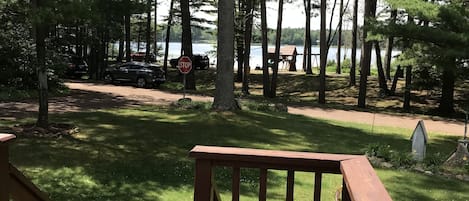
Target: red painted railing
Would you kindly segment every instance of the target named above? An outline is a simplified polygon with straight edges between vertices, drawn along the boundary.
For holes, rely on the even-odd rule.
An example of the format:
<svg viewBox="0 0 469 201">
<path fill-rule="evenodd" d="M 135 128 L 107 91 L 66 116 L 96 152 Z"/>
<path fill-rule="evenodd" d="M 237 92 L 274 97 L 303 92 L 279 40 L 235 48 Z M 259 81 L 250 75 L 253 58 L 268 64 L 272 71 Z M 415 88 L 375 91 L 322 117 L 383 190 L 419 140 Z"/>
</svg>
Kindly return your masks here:
<svg viewBox="0 0 469 201">
<path fill-rule="evenodd" d="M 287 170 L 287 178 L 286 201 L 293 201 L 294 183 L 294 179 L 295 171 L 315 172 L 314 195 L 314 201 L 319 201 L 321 197 L 322 173 L 343 174 L 342 201 L 390 201 L 392 200 L 370 164 L 365 156 L 332 154 L 282 151 L 238 148 L 217 147 L 209 146 L 195 146 L 190 152 L 190 157 L 195 158 L 196 162 L 195 184 L 194 191 L 194 201 L 220 201 L 219 197 L 217 197 L 214 188 L 212 169 L 216 166 L 232 167 L 233 171 L 232 182 L 232 201 L 239 201 L 240 172 L 240 168 L 255 168 L 260 169 L 259 184 L 259 201 L 266 201 L 267 177 L 267 169 Z"/>
<path fill-rule="evenodd" d="M 13 134 L 0 134 L 0 201 L 10 201 L 10 198 L 15 201 L 49 201 L 48 196 L 42 192 L 28 179 L 22 174 L 19 170 L 9 163 L 9 150 L 8 146 L 10 141 L 16 138 Z"/>
</svg>

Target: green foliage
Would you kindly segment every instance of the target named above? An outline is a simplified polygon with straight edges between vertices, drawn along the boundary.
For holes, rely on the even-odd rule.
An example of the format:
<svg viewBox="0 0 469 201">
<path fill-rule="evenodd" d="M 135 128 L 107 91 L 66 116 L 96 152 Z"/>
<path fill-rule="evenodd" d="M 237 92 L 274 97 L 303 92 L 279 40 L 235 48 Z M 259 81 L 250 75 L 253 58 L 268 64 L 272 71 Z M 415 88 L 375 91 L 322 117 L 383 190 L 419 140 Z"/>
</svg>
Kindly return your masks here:
<svg viewBox="0 0 469 201">
<path fill-rule="evenodd" d="M 392 152 L 390 161 L 394 166 L 404 168 L 409 168 L 413 166 L 417 163 L 413 158 L 413 157 L 412 153 L 406 152 Z"/>
<path fill-rule="evenodd" d="M 448 156 L 443 154 L 439 152 L 431 154 L 431 153 L 426 155 L 423 161 L 423 164 L 427 167 L 431 168 L 436 167 L 438 167 L 443 164 L 448 157 Z"/>
<path fill-rule="evenodd" d="M 367 156 L 374 157 L 382 158 L 387 161 L 390 161 L 393 155 L 393 151 L 391 150 L 391 146 L 387 144 L 375 143 L 371 143 L 373 144 L 369 144 L 366 146 L 365 153 Z"/>
</svg>

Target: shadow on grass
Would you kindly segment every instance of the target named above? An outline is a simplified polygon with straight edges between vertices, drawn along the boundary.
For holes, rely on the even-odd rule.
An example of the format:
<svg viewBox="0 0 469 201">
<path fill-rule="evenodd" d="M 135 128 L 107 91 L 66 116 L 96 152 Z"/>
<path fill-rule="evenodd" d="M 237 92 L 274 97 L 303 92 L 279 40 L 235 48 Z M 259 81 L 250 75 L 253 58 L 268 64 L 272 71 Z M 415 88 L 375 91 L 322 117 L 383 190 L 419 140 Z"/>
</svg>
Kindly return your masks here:
<svg viewBox="0 0 469 201">
<path fill-rule="evenodd" d="M 194 145 L 208 145 L 319 152 L 357 154 L 362 154 L 369 143 L 384 142 L 399 150 L 407 150 L 410 142 L 401 135 L 393 133 L 381 133 L 371 134 L 367 132 L 368 128 L 352 127 L 331 122 L 282 113 L 268 113 L 245 111 L 233 113 L 218 113 L 207 110 L 188 110 L 151 106 L 143 106 L 138 108 L 105 110 L 94 112 L 70 113 L 52 116 L 54 121 L 69 122 L 78 125 L 82 131 L 73 137 L 57 139 L 19 138 L 12 146 L 11 154 L 14 164 L 31 176 L 36 183 L 55 200 L 191 200 L 193 185 L 194 162 L 187 154 Z M 256 197 L 258 188 L 258 170 L 243 170 L 242 189 L 243 195 Z M 221 190 L 230 189 L 231 177 L 230 169 L 222 169 L 217 172 Z M 439 149 L 448 150 L 452 148 L 451 142 L 444 138 L 432 141 L 431 145 Z M 283 177 L 276 174 L 269 174 L 269 186 L 280 187 Z M 280 199 L 275 191 L 270 195 Z"/>
</svg>

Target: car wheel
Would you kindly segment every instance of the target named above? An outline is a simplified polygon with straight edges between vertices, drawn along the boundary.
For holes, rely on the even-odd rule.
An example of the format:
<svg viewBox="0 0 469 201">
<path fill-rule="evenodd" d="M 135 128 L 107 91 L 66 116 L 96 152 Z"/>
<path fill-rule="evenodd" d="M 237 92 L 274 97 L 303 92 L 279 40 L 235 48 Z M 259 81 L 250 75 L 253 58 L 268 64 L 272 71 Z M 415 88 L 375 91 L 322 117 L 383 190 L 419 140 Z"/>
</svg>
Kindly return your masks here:
<svg viewBox="0 0 469 201">
<path fill-rule="evenodd" d="M 107 83 L 114 83 L 114 79 L 112 75 L 110 74 L 106 74 L 104 77 L 104 81 Z"/>
<path fill-rule="evenodd" d="M 137 87 L 142 88 L 146 87 L 147 84 L 145 78 L 141 77 L 137 79 Z"/>
</svg>

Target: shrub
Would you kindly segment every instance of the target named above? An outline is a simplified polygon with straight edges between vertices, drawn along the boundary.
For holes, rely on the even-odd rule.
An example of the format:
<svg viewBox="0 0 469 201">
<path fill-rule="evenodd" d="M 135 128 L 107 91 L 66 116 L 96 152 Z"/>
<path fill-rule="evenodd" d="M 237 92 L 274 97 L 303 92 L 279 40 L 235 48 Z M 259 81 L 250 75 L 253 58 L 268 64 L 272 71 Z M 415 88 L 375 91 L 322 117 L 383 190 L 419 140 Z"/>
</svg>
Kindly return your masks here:
<svg viewBox="0 0 469 201">
<path fill-rule="evenodd" d="M 366 155 L 372 157 L 372 156 L 380 158 L 382 158 L 387 161 L 390 161 L 393 153 L 391 149 L 390 145 L 383 144 L 377 143 L 372 143 L 374 144 L 369 144 L 366 148 Z"/>
<path fill-rule="evenodd" d="M 410 153 L 393 152 L 391 155 L 391 160 L 390 162 L 395 166 L 400 167 L 407 168 L 411 167 L 415 165 L 417 161 L 416 162 L 413 158 L 413 155 Z"/>
</svg>

